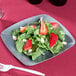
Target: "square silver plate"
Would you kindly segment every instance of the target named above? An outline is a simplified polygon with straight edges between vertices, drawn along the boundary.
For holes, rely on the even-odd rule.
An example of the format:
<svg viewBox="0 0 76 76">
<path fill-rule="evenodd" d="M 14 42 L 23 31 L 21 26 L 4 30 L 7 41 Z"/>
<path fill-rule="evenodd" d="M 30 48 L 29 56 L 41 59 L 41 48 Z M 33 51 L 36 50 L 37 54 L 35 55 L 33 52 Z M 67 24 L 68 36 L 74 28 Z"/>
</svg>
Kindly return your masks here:
<svg viewBox="0 0 76 76">
<path fill-rule="evenodd" d="M 14 24 L 6 29 L 1 33 L 1 37 L 7 47 L 12 54 L 21 62 L 25 65 L 31 66 L 34 65 L 38 64 L 44 61 L 52 58 L 60 54 L 70 48 L 75 44 L 75 41 L 73 37 L 70 33 L 62 24 L 52 17 L 48 15 L 44 14 L 40 14 L 42 15 L 39 15 L 25 19 L 15 24 Z M 16 49 L 15 44 L 11 36 L 11 32 L 12 30 L 20 27 L 21 26 L 25 26 L 23 25 L 28 24 L 32 22 L 36 21 L 40 19 L 40 17 L 43 17 L 43 19 L 49 22 L 57 22 L 59 25 L 64 31 L 66 35 L 66 40 L 68 44 L 65 46 L 64 47 L 60 52 L 61 53 L 55 54 L 57 55 L 53 55 L 49 52 L 46 52 L 45 56 L 42 56 L 38 57 L 36 61 L 33 61 L 28 57 L 23 54 L 18 52 Z"/>
</svg>

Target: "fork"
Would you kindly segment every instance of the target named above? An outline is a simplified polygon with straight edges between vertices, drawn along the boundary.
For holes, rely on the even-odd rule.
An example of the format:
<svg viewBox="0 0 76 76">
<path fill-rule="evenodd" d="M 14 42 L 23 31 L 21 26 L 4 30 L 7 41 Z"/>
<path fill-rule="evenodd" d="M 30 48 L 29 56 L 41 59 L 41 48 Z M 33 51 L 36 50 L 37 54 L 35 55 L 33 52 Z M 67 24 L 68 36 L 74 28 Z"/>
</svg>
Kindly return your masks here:
<svg viewBox="0 0 76 76">
<path fill-rule="evenodd" d="M 11 69 L 15 69 L 24 71 L 34 74 L 44 76 L 46 75 L 42 73 L 34 70 L 27 69 L 18 67 L 11 65 L 7 65 L 0 63 L 0 71 L 5 72 L 9 71 Z"/>
</svg>

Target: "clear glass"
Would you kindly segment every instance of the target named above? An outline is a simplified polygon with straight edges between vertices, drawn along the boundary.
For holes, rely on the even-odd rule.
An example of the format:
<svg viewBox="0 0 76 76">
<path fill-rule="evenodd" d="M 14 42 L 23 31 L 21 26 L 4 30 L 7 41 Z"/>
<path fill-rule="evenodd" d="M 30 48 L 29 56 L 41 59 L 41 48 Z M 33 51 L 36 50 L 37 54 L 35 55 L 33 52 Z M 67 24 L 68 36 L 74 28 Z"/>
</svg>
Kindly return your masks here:
<svg viewBox="0 0 76 76">
<path fill-rule="evenodd" d="M 0 19 L 3 17 L 4 13 L 4 12 L 0 7 Z"/>
</svg>

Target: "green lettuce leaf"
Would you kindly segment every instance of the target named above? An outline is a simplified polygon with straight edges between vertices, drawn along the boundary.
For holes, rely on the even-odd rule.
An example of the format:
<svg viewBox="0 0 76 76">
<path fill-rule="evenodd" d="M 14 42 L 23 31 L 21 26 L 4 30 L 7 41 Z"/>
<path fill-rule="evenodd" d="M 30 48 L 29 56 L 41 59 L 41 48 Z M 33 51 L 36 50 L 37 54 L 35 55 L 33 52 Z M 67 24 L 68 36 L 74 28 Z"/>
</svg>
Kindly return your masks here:
<svg viewBox="0 0 76 76">
<path fill-rule="evenodd" d="M 51 48 L 51 52 L 54 54 L 59 53 L 63 46 L 62 42 L 60 40 L 59 39 L 54 46 L 55 47 Z"/>
<path fill-rule="evenodd" d="M 44 50 L 43 49 L 38 47 L 34 53 L 32 53 L 32 60 L 34 60 L 38 58 L 41 54 L 44 55 Z"/>
<path fill-rule="evenodd" d="M 14 29 L 11 34 L 15 36 L 18 36 L 20 32 L 20 30 L 18 29 Z"/>
<path fill-rule="evenodd" d="M 16 43 L 16 48 L 18 52 L 22 53 L 24 44 L 24 42 L 22 41 L 17 40 Z"/>
<path fill-rule="evenodd" d="M 64 41 L 65 39 L 65 35 L 64 31 L 60 28 L 58 28 L 51 31 L 55 33 L 56 33 L 58 37 L 61 41 Z"/>
<path fill-rule="evenodd" d="M 26 33 L 22 33 L 24 34 L 18 35 L 18 39 L 19 41 L 25 39 L 27 39 L 32 36 Z"/>
<path fill-rule="evenodd" d="M 32 26 L 28 26 L 25 31 L 26 32 L 28 33 L 26 34 L 33 34 L 34 32 L 34 30 Z"/>
</svg>

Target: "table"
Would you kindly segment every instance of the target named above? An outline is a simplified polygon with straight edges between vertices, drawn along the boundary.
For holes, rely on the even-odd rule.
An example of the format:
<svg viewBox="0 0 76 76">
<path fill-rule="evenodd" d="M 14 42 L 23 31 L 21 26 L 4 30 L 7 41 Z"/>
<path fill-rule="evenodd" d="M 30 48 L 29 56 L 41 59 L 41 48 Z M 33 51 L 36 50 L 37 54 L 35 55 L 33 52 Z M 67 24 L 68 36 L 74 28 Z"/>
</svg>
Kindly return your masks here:
<svg viewBox="0 0 76 76">
<path fill-rule="evenodd" d="M 0 0 L 0 8 L 2 8 L 3 9 L 5 14 L 0 23 L 0 33 L 6 28 L 17 22 L 26 18 L 41 14 L 48 14 L 56 19 L 64 25 L 71 33 L 74 37 L 76 41 L 76 1 L 74 0 L 68 0 L 65 6 L 57 7 L 49 3 L 48 0 L 43 0 L 43 2 L 41 4 L 37 5 L 32 5 L 26 0 Z M 46 74 L 46 76 L 76 76 L 76 44 L 71 48 L 65 52 L 52 59 L 39 64 L 34 66 L 25 66 L 16 59 L 9 51 L 4 44 L 0 36 L 0 61 L 1 63 L 10 64 L 21 67 L 35 70 L 42 72 Z M 0 71 L 0 76 L 33 76 L 35 75 L 28 74 L 28 73 L 16 70 L 11 70 L 5 73 L 1 72 Z"/>
</svg>

